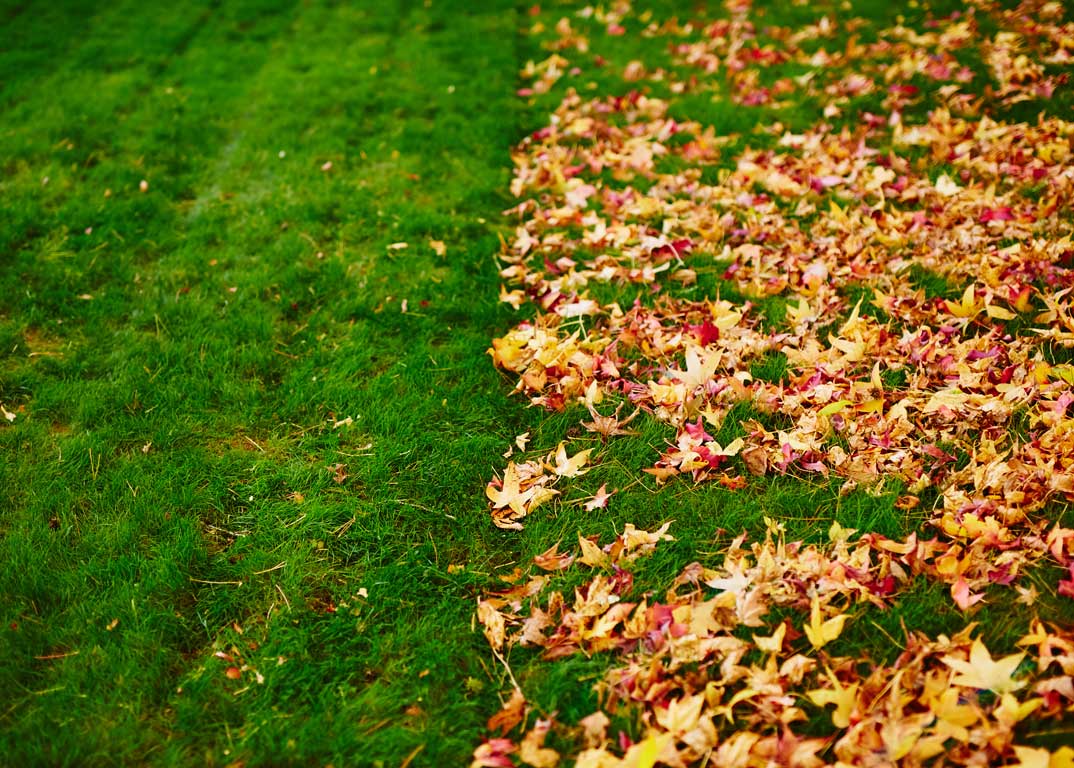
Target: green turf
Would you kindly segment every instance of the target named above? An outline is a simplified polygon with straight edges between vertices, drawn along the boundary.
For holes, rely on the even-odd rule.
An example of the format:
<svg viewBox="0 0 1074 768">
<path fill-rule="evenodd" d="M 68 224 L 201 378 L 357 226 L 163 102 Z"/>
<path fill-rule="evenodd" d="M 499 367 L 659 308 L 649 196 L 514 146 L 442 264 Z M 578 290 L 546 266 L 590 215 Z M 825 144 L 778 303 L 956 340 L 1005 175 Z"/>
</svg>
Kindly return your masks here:
<svg viewBox="0 0 1074 768">
<path fill-rule="evenodd" d="M 522 562 L 557 540 L 672 520 L 677 542 L 645 566 L 639 581 L 656 585 L 744 528 L 761 532 L 765 514 L 784 518 L 791 535 L 823 540 L 831 520 L 891 535 L 905 534 L 921 523 L 894 510 L 895 493 L 838 495 L 838 484 L 776 477 L 744 493 L 635 479 L 666 445 L 667 429 L 638 420 L 644 439 L 611 444 L 597 469 L 516 535 L 491 526 L 483 490 L 515 435 L 530 430 L 535 448 L 548 450 L 570 433 L 580 414 L 551 415 L 525 407 L 484 355 L 490 340 L 518 319 L 498 298 L 499 211 L 509 206 L 510 146 L 544 120 L 548 99 L 528 104 L 515 96 L 518 68 L 542 52 L 520 34 L 524 9 L 506 0 L 403 0 L 355 3 L 218 0 L 97 4 L 69 2 L 1 5 L 0 54 L 0 402 L 17 416 L 0 431 L 0 761 L 13 765 L 401 765 L 464 765 L 481 736 L 506 678 L 471 621 L 475 600 L 498 570 Z M 515 668 L 542 710 L 585 715 L 602 660 L 578 660 L 554 668 L 521 656 Z M 940 590 L 924 587 L 877 621 L 892 635 L 905 623 L 940 632 L 963 621 Z M 585 513 L 576 502 L 604 483 L 620 490 L 609 509 Z M 890 653 L 867 629 L 849 633 L 840 652 Z M 706 98 L 701 120 L 728 120 L 748 132 L 742 113 Z M 757 376 L 781 378 L 786 360 L 759 362 Z M 1002 617 L 1008 597 L 997 591 L 988 610 Z M 444 241 L 447 255 L 437 256 L 428 241 Z M 224 671 L 248 665 L 237 681 Z"/>
</svg>

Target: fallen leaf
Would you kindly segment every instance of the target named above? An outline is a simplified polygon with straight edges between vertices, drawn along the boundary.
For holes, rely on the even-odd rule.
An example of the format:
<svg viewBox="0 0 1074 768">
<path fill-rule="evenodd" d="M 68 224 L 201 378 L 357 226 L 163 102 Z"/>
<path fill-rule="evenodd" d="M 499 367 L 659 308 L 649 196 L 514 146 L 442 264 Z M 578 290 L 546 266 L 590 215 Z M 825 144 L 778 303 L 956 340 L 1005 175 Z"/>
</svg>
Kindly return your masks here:
<svg viewBox="0 0 1074 768">
<path fill-rule="evenodd" d="M 505 734 L 524 720 L 526 701 L 521 691 L 516 688 L 507 702 L 505 702 L 501 710 L 489 718 L 486 726 L 489 731 L 500 730 L 501 734 Z"/>
<path fill-rule="evenodd" d="M 941 661 L 956 673 L 952 680 L 952 684 L 965 686 L 970 688 L 988 690 L 1001 694 L 1011 692 L 1024 687 L 1025 683 L 1014 679 L 1014 674 L 1025 655 L 1024 652 L 1009 655 L 998 660 L 993 660 L 989 651 L 978 637 L 973 641 L 968 660 L 949 655 L 942 657 Z"/>
<path fill-rule="evenodd" d="M 804 628 L 805 633 L 810 642 L 815 649 L 820 649 L 828 643 L 838 638 L 842 631 L 848 614 L 839 614 L 829 619 L 824 620 L 819 599 L 815 594 L 811 601 L 810 618 L 809 622 Z"/>
</svg>

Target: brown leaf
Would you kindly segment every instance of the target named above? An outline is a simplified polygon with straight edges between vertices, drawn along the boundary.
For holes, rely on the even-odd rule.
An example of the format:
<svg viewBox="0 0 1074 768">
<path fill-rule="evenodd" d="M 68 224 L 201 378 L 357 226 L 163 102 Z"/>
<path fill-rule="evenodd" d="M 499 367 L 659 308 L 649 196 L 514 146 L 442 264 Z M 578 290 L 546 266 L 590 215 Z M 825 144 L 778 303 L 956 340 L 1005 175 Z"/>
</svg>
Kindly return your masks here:
<svg viewBox="0 0 1074 768">
<path fill-rule="evenodd" d="M 504 735 L 524 720 L 526 709 L 526 702 L 521 690 L 516 688 L 509 699 L 503 706 L 501 710 L 488 719 L 487 730 L 492 731 L 498 730 Z"/>
</svg>

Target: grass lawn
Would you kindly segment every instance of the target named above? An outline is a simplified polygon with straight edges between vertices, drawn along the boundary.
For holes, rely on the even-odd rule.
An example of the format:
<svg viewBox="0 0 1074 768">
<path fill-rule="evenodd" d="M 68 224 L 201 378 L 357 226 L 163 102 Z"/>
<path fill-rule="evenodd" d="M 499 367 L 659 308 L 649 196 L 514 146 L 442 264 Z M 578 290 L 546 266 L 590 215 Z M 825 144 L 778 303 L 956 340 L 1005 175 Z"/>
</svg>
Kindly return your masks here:
<svg viewBox="0 0 1074 768">
<path fill-rule="evenodd" d="M 674 535 L 637 561 L 581 552 L 635 601 L 665 594 L 683 569 L 700 560 L 712 582 L 739 532 L 759 542 L 778 520 L 786 539 L 827 548 L 834 524 L 898 541 L 941 533 L 946 487 L 898 475 L 849 484 L 842 468 L 757 467 L 733 451 L 699 474 L 670 448 L 704 423 L 709 442 L 780 452 L 775 434 L 792 431 L 789 406 L 763 407 L 805 376 L 791 336 L 838 337 L 860 300 L 865 324 L 904 331 L 944 310 L 964 335 L 1010 342 L 1042 325 L 1061 330 L 1018 359 L 1048 394 L 1047 418 L 1032 404 L 929 447 L 936 479 L 959 473 L 983 456 L 978 434 L 1028 445 L 1065 418 L 1071 342 L 1062 312 L 1041 321 L 1071 270 L 1019 276 L 1031 292 L 985 311 L 989 288 L 963 293 L 979 276 L 918 251 L 890 282 L 823 277 L 751 293 L 764 271 L 737 251 L 772 221 L 748 214 L 669 267 L 691 271 L 653 299 L 662 275 L 597 283 L 564 299 L 663 311 L 662 298 L 753 307 L 746 329 L 767 345 L 740 365 L 757 394 L 716 401 L 714 372 L 681 338 L 697 318 L 687 313 L 664 324 L 683 331 L 661 351 L 642 345 L 619 361 L 641 387 L 694 381 L 701 390 L 656 403 L 601 381 L 580 390 L 558 362 L 539 373 L 489 345 L 542 324 L 557 341 L 618 333 L 614 312 L 557 312 L 561 255 L 584 263 L 583 218 L 541 219 L 580 184 L 543 177 L 551 153 L 595 146 L 594 119 L 562 141 L 544 131 L 572 88 L 589 100 L 639 92 L 668 102 L 668 118 L 713 128 L 714 151 L 669 135 L 653 169 L 630 176 L 611 166 L 570 171 L 609 191 L 635 184 L 656 208 L 638 208 L 653 237 L 685 225 L 661 205 L 694 194 L 666 186 L 675 175 L 715 187 L 734 184 L 743 156 L 768 158 L 823 119 L 849 135 L 869 112 L 926 125 L 941 84 L 915 71 L 864 90 L 842 81 L 836 113 L 815 69 L 792 57 L 727 76 L 728 51 L 705 49 L 708 36 L 663 22 L 740 17 L 743 10 L 661 2 L 579 12 L 583 4 L 392 0 L 348 3 L 253 0 L 68 3 L 0 3 L 0 192 L 0 762 L 13 765 L 466 765 L 497 729 L 509 738 L 474 764 L 552 766 L 543 733 L 566 760 L 591 740 L 582 718 L 606 707 L 620 733 L 603 744 L 632 765 L 655 765 L 645 738 L 672 698 L 610 709 L 608 675 L 624 659 L 596 645 L 560 655 L 493 639 L 478 605 L 524 579 L 551 545 L 574 552 L 580 533 L 605 544 L 629 524 Z M 1055 533 L 1010 581 L 961 594 L 939 564 L 916 573 L 878 609 L 840 600 L 823 609 L 849 616 L 819 659 L 886 668 L 905 654 L 908 632 L 954 637 L 971 622 L 995 658 L 1018 652 L 1035 616 L 1070 634 L 1074 604 L 1061 586 L 1074 546 Z M 871 42 L 901 20 L 921 34 L 958 9 L 863 2 L 761 6 L 745 47 L 755 64 L 822 17 L 862 17 L 862 24 L 818 33 L 830 51 Z M 1071 115 L 1070 64 L 1059 58 L 1006 94 L 990 79 L 998 54 L 966 45 L 950 63 L 934 50 L 930 62 L 974 75 L 958 81 L 987 117 L 1030 125 Z M 1070 132 L 1059 131 L 1046 153 L 1049 171 L 1011 193 L 1025 209 L 1058 200 L 1037 229 L 991 228 L 982 249 L 1070 236 Z M 494 526 L 495 497 L 526 460 L 559 491 L 514 530 Z M 1061 691 L 1017 719 L 1017 744 L 1054 750 L 1074 740 L 1072 704 Z M 888 149 L 949 197 L 975 182 L 924 142 Z M 1071 523 L 1068 488 L 1057 486 L 1003 544 L 1007 552 Z M 813 205 L 833 182 L 755 177 L 714 207 L 761 209 L 793 182 Z M 811 648 L 800 632 L 810 601 L 779 603 L 739 639 L 793 630 L 776 654 Z M 614 403 L 639 404 L 628 434 L 604 440 L 587 429 L 588 404 L 607 416 Z M 803 226 L 836 214 L 863 229 L 875 219 L 842 198 L 794 214 Z M 551 565 L 549 583 L 567 596 L 593 594 L 592 572 Z M 807 706 L 802 732 L 829 745 L 836 730 L 823 695 Z M 1000 5 L 980 5 L 974 34 L 994 41 L 1006 22 Z M 571 456 L 590 449 L 585 477 L 541 459 L 564 442 Z M 813 403 L 829 421 L 866 405 L 850 398 Z M 526 615 L 517 593 L 498 605 L 513 632 Z M 883 372 L 888 389 L 911 391 L 914 367 Z M 488 722 L 519 690 L 528 703 L 498 724 Z M 823 450 L 853 451 L 853 440 L 827 429 Z M 924 94 L 891 107 L 892 81 Z M 1059 85 L 1049 99 L 1022 91 L 1050 77 Z M 980 712 L 999 706 L 998 689 L 981 685 Z M 520 229 L 530 226 L 541 244 L 519 254 Z M 919 304 L 883 304 L 905 288 Z M 985 219 L 1017 214 L 990 202 Z M 707 54 L 722 59 L 718 74 L 704 72 Z M 813 57 L 818 36 L 794 44 Z M 528 162 L 538 172 L 512 192 Z"/>
</svg>

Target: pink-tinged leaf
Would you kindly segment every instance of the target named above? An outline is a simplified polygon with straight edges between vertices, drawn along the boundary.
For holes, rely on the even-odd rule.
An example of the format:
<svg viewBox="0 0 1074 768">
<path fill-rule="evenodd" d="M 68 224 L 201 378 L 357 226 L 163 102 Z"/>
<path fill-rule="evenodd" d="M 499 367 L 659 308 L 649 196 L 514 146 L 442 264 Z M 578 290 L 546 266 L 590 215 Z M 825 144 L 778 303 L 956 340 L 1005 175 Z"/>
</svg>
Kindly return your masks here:
<svg viewBox="0 0 1074 768">
<path fill-rule="evenodd" d="M 574 556 L 569 553 L 560 553 L 558 550 L 558 542 L 544 552 L 534 557 L 533 562 L 539 568 L 546 571 L 550 571 L 563 570 L 569 567 L 574 560 Z"/>
<path fill-rule="evenodd" d="M 606 508 L 611 497 L 615 492 L 607 493 L 606 484 L 602 484 L 593 498 L 584 503 L 584 509 L 587 511 L 592 511 L 599 508 Z"/>
<path fill-rule="evenodd" d="M 511 740 L 503 738 L 494 738 L 480 745 L 474 752 L 470 768 L 515 768 L 515 763 L 508 755 L 516 752 L 517 748 Z"/>
<path fill-rule="evenodd" d="M 1067 597 L 1074 598 L 1074 562 L 1068 568 L 1068 573 L 1071 575 L 1069 579 L 1060 580 L 1058 583 L 1058 592 L 1059 594 Z"/>
<path fill-rule="evenodd" d="M 1008 206 L 986 209 L 980 214 L 979 221 L 982 223 L 987 223 L 993 221 L 1011 221 L 1015 219 L 1012 209 Z"/>
<path fill-rule="evenodd" d="M 951 586 L 951 593 L 955 602 L 961 610 L 965 611 L 975 604 L 983 600 L 984 595 L 979 593 L 972 593 L 968 583 L 964 578 L 959 578 L 957 582 Z"/>
</svg>

